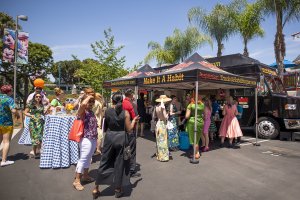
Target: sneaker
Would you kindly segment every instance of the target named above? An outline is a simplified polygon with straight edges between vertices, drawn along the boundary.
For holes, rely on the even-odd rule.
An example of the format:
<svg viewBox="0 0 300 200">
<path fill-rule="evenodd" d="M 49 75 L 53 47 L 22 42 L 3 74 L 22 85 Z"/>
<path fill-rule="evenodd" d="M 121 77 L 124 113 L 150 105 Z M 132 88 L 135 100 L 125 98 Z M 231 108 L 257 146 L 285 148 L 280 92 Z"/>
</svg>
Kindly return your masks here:
<svg viewBox="0 0 300 200">
<path fill-rule="evenodd" d="M 14 164 L 14 161 L 10 161 L 8 160 L 4 162 L 2 160 L 1 165 L 1 167 L 4 167 L 5 166 Z"/>
</svg>

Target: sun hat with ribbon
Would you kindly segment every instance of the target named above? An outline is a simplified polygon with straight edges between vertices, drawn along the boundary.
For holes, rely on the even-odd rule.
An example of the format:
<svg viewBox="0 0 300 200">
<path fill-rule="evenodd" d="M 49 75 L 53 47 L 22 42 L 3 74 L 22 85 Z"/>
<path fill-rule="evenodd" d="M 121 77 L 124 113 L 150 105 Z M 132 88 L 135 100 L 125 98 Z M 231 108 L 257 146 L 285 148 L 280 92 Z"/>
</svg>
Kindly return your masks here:
<svg viewBox="0 0 300 200">
<path fill-rule="evenodd" d="M 160 95 L 160 97 L 154 101 L 159 102 L 165 102 L 163 103 L 173 100 L 165 95 Z"/>
</svg>

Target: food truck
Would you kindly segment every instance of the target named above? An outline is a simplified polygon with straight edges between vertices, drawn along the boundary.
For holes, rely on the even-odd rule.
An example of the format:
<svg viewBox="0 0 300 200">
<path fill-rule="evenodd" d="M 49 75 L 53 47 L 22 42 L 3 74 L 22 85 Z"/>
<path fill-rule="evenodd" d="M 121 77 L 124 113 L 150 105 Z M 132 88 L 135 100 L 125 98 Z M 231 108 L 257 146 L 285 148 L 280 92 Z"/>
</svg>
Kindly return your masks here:
<svg viewBox="0 0 300 200">
<path fill-rule="evenodd" d="M 300 98 L 296 97 L 288 96 L 286 91 L 280 79 L 277 74 L 276 70 L 252 58 L 244 56 L 241 54 L 234 54 L 225 56 L 210 58 L 206 59 L 207 61 L 224 70 L 231 73 L 246 77 L 253 77 L 257 78 L 258 100 L 258 134 L 260 138 L 274 139 L 282 132 L 296 132 L 300 131 Z M 243 113 L 242 118 L 240 121 L 241 128 L 251 128 L 255 127 L 255 88 L 242 88 L 240 89 L 231 89 L 230 94 L 238 99 L 239 103 L 243 108 Z"/>
</svg>

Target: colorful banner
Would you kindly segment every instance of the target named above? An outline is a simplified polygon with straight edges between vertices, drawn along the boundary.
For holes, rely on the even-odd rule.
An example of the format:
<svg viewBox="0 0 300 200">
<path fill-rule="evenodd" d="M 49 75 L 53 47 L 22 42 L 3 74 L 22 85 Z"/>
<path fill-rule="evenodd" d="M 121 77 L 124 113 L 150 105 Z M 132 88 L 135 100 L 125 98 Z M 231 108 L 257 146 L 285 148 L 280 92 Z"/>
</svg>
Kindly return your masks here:
<svg viewBox="0 0 300 200">
<path fill-rule="evenodd" d="M 2 58 L 4 63 L 8 63 L 13 64 L 14 62 L 14 57 L 15 37 L 15 31 L 7 29 L 4 29 L 3 44 L 3 51 Z"/>
<path fill-rule="evenodd" d="M 16 61 L 14 61 L 15 55 L 15 45 L 16 35 L 14 30 L 6 29 L 4 29 L 3 46 L 3 52 L 2 56 L 3 62 L 9 63 L 12 64 Z M 29 34 L 25 32 L 20 32 L 18 33 L 17 58 L 17 63 L 20 64 L 27 64 L 28 62 L 28 40 Z"/>
<path fill-rule="evenodd" d="M 29 39 L 29 34 L 25 32 L 18 32 L 18 46 L 17 63 L 20 64 L 28 64 L 28 42 L 29 44 L 28 37 Z"/>
</svg>

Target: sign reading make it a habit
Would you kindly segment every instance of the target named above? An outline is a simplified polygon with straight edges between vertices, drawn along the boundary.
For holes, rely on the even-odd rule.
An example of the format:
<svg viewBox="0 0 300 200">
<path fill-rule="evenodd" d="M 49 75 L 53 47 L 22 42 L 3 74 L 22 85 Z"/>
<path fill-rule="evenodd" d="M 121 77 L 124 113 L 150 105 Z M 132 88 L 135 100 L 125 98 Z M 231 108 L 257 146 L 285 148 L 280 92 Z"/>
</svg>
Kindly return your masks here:
<svg viewBox="0 0 300 200">
<path fill-rule="evenodd" d="M 145 77 L 143 80 L 143 84 L 146 85 L 156 84 L 171 83 L 181 82 L 184 81 L 184 77 L 185 77 L 183 73 L 177 73 L 175 74 L 163 75 L 159 76 L 149 77 Z"/>
</svg>

